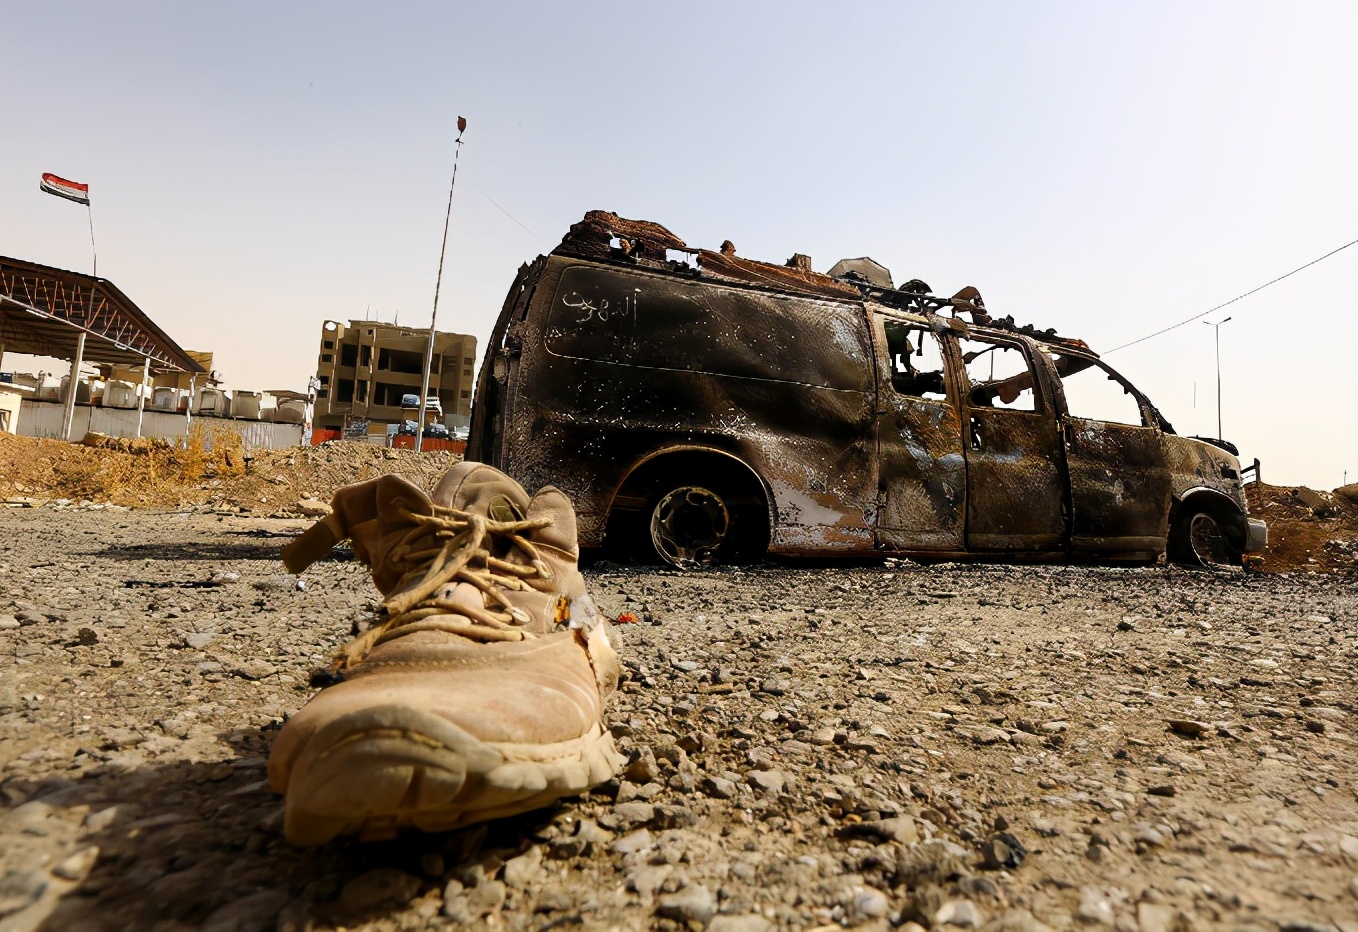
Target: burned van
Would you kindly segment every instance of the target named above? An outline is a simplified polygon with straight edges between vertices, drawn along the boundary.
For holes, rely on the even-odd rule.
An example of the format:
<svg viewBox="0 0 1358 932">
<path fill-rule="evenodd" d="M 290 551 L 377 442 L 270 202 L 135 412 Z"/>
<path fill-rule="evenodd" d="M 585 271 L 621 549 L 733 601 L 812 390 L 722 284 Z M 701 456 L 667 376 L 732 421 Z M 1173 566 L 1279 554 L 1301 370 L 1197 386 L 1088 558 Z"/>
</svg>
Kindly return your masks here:
<svg viewBox="0 0 1358 932">
<path fill-rule="evenodd" d="M 974 287 L 944 299 L 916 280 L 895 288 L 886 269 L 869 259 L 848 260 L 819 275 L 800 254 L 781 266 L 739 258 L 729 242 L 718 251 L 692 249 L 660 225 L 596 211 L 574 226 L 556 249 L 520 269 L 491 336 L 477 386 L 467 457 L 498 466 L 530 489 L 552 483 L 570 495 L 578 511 L 580 544 L 685 567 L 781 555 L 896 555 L 1150 562 L 1164 554 L 1189 563 L 1235 564 L 1265 542 L 1265 525 L 1247 517 L 1240 465 L 1229 444 L 1179 437 L 1146 397 L 1082 342 L 992 318 Z"/>
</svg>

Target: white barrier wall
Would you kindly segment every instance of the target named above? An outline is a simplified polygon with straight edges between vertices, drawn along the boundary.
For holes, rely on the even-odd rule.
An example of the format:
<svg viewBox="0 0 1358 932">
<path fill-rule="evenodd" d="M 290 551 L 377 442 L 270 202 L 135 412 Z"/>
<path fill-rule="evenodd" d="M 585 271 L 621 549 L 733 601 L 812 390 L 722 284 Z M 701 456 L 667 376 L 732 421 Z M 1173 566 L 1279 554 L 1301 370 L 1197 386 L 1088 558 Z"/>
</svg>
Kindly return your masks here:
<svg viewBox="0 0 1358 932">
<path fill-rule="evenodd" d="M 276 449 L 301 445 L 303 425 L 195 416 L 192 422 L 233 430 L 241 434 L 246 446 L 251 449 Z M 77 441 L 91 430 L 114 437 L 136 437 L 138 413 L 135 409 L 104 408 L 79 404 L 75 406 L 71 437 Z M 59 403 L 36 401 L 24 398 L 19 416 L 17 433 L 24 436 L 58 439 L 63 437 L 64 406 Z M 184 415 L 148 410 L 144 412 L 142 436 L 179 439 L 185 439 L 189 428 Z"/>
</svg>

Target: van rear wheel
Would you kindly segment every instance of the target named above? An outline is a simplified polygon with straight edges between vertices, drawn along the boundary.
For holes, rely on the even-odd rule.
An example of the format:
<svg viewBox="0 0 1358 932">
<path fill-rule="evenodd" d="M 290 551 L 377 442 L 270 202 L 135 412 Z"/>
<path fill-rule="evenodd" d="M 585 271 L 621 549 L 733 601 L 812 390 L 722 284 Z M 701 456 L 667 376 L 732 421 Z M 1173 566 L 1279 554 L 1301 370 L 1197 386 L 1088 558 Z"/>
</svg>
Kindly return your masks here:
<svg viewBox="0 0 1358 932">
<path fill-rule="evenodd" d="M 665 564 L 681 569 L 693 569 L 710 566 L 731 538 L 733 524 L 731 512 L 721 494 L 705 487 L 693 485 L 681 485 L 656 497 L 650 510 L 649 527 L 650 540 L 657 557 Z"/>
</svg>

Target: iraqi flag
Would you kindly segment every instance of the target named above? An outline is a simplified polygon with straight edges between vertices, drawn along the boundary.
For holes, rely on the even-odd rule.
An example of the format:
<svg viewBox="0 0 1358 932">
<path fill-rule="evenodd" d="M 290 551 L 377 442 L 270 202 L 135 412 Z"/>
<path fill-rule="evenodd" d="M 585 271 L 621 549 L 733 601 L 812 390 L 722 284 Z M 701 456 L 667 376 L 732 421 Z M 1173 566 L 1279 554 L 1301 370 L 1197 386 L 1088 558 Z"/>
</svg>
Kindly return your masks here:
<svg viewBox="0 0 1358 932">
<path fill-rule="evenodd" d="M 40 189 L 45 192 L 88 206 L 90 202 L 89 197 L 89 186 L 64 179 L 50 173 L 42 173 Z"/>
</svg>

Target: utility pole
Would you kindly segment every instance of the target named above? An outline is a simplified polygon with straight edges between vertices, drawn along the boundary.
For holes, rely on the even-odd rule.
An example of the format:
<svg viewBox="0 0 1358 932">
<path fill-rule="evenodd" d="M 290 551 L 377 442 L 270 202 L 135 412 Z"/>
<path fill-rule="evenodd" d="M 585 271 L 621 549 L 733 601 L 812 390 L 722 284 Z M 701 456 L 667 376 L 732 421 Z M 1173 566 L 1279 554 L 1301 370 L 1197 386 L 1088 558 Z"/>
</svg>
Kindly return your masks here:
<svg viewBox="0 0 1358 932">
<path fill-rule="evenodd" d="M 415 452 L 421 452 L 427 401 L 435 343 L 437 309 L 444 265 L 444 261 L 458 161 L 462 144 L 462 135 L 466 127 L 466 119 L 460 115 L 457 120 L 458 135 L 455 141 L 456 145 L 454 162 L 442 243 L 428 340 L 419 403 L 415 443 Z"/>
<path fill-rule="evenodd" d="M 1216 383 L 1218 426 L 1218 440 L 1224 439 L 1222 428 L 1222 420 L 1220 350 L 1219 335 L 1219 329 L 1221 325 L 1231 320 L 1233 318 L 1229 316 L 1217 322 L 1204 321 L 1204 323 L 1214 327 L 1216 359 Z"/>
</svg>

